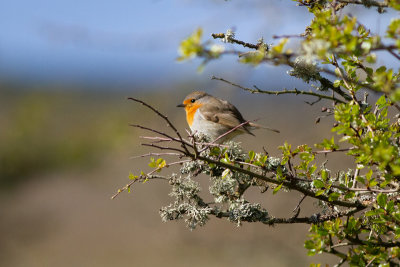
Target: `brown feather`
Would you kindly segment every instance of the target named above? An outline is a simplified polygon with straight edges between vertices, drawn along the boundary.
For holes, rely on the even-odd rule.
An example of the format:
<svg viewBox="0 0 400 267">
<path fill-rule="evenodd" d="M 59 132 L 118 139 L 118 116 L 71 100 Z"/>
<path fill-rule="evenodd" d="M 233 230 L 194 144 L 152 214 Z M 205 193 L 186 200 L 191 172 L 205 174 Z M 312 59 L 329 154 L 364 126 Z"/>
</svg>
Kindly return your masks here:
<svg viewBox="0 0 400 267">
<path fill-rule="evenodd" d="M 210 121 L 218 123 L 226 126 L 231 129 L 245 122 L 246 121 L 241 114 L 237 109 L 237 108 L 228 102 L 217 98 L 210 98 L 208 103 L 199 108 L 204 118 Z M 237 130 L 245 132 L 249 134 L 253 135 L 255 134 L 251 133 L 248 126 L 245 125 L 237 129 Z"/>
</svg>

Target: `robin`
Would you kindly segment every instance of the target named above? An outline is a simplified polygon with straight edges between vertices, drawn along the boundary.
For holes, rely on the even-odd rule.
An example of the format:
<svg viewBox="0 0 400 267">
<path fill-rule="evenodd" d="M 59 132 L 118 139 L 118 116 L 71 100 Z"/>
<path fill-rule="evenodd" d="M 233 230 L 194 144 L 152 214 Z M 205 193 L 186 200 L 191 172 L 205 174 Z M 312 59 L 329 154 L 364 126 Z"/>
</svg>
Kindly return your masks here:
<svg viewBox="0 0 400 267">
<path fill-rule="evenodd" d="M 240 134 L 249 134 L 255 136 L 250 130 L 261 128 L 267 129 L 279 133 L 279 131 L 250 122 L 246 123 L 246 121 L 236 107 L 227 101 L 214 97 L 204 92 L 198 91 L 194 91 L 185 98 L 182 104 L 177 105 L 177 107 L 185 107 L 187 122 L 192 132 L 198 132 L 209 136 L 213 141 L 224 134 L 236 127 L 237 129 L 217 140 L 220 142 L 227 141 Z M 243 126 L 237 127 L 242 124 Z"/>
</svg>

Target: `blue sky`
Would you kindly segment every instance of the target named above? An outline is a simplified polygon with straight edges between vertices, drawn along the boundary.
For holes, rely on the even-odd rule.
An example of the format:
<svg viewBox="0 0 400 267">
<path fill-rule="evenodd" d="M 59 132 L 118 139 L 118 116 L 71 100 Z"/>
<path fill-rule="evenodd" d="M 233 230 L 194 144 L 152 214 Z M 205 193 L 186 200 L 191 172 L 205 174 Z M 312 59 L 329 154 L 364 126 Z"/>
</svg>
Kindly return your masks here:
<svg viewBox="0 0 400 267">
<path fill-rule="evenodd" d="M 242 1 L 204 0 L 200 1 L 180 0 L 118 1 L 86 0 L 80 1 L 56 0 L 3 0 L 0 9 L 0 77 L 7 80 L 34 81 L 83 81 L 116 84 L 127 84 L 162 83 L 180 80 L 201 79 L 209 79 L 210 74 L 236 76 L 238 72 L 256 80 L 267 75 L 280 78 L 286 75 L 284 71 L 268 66 L 253 69 L 247 66 L 230 67 L 237 59 L 227 57 L 220 62 L 212 62 L 201 75 L 195 72 L 199 62 L 178 63 L 176 61 L 178 43 L 198 27 L 203 27 L 205 38 L 214 32 L 224 32 L 230 28 L 236 29 L 238 38 L 254 43 L 262 35 L 268 43 L 273 43 L 272 34 L 290 34 L 302 32 L 311 19 L 306 9 L 289 0 L 278 0 L 266 1 L 256 0 Z M 361 14 L 374 30 L 381 31 L 381 25 L 385 24 L 385 18 L 372 11 L 372 16 L 367 13 Z"/>
</svg>

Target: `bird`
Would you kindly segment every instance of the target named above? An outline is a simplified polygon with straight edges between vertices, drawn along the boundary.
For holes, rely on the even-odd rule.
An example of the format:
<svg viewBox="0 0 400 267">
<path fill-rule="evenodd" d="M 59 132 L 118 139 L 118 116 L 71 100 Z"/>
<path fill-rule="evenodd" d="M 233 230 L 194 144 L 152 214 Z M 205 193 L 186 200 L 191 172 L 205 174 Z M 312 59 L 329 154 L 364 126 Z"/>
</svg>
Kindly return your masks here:
<svg viewBox="0 0 400 267">
<path fill-rule="evenodd" d="M 177 107 L 183 107 L 186 112 L 186 119 L 192 133 L 201 133 L 206 135 L 213 141 L 217 141 L 217 143 L 222 143 L 230 140 L 240 134 L 249 134 L 255 136 L 250 130 L 262 128 L 270 130 L 279 133 L 278 130 L 267 127 L 251 122 L 245 120 L 237 108 L 232 104 L 225 100 L 213 96 L 203 91 L 194 91 L 185 97 L 182 103 L 177 105 Z M 233 131 L 227 134 L 231 129 Z"/>
</svg>

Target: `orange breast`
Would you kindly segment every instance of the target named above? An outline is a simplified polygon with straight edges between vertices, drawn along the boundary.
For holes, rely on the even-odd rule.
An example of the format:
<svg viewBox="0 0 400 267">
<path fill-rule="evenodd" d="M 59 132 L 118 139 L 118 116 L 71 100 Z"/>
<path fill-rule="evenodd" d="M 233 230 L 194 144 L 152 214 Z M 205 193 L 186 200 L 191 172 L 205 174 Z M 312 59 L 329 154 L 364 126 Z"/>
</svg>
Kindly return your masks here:
<svg viewBox="0 0 400 267">
<path fill-rule="evenodd" d="M 192 126 L 194 118 L 194 116 L 198 108 L 199 108 L 203 105 L 202 104 L 198 104 L 196 103 L 189 106 L 189 105 L 185 107 L 187 122 L 190 127 Z"/>
</svg>

